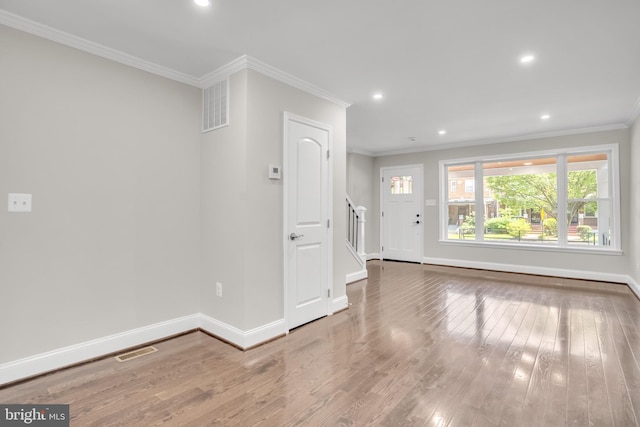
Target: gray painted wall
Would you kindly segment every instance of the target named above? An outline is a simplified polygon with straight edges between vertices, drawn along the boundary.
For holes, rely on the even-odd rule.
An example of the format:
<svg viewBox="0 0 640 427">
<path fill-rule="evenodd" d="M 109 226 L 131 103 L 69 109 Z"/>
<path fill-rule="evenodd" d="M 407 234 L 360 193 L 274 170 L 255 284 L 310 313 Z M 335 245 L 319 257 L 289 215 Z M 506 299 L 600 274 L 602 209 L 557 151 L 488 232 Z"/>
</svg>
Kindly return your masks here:
<svg viewBox="0 0 640 427">
<path fill-rule="evenodd" d="M 242 71 L 230 76 L 229 126 L 203 134 L 201 163 L 202 177 L 201 203 L 202 207 L 202 277 L 200 305 L 201 312 L 244 331 L 245 321 L 244 299 L 245 295 L 245 280 L 244 259 L 246 255 L 245 229 L 247 222 L 258 213 L 248 212 L 247 199 L 246 155 L 247 151 L 247 71 Z M 216 281 L 223 284 L 223 298 L 217 297 L 215 291 Z"/>
<path fill-rule="evenodd" d="M 374 223 L 371 219 L 373 213 L 374 200 L 379 195 L 374 195 L 373 186 L 376 174 L 374 171 L 374 158 L 369 156 L 350 152 L 347 156 L 347 192 L 356 206 L 365 206 L 368 210 L 365 215 L 365 251 L 367 254 L 379 252 L 379 247 L 376 246 L 378 230 L 374 230 Z"/>
<path fill-rule="evenodd" d="M 199 287 L 200 175 L 200 90 L 190 87 L 20 32 L 0 25 L 0 195 L 3 199 L 0 212 L 0 363 L 193 313 L 199 308 L 195 297 Z M 33 193 L 33 212 L 26 214 L 8 213 L 5 203 L 8 192 Z"/>
<path fill-rule="evenodd" d="M 249 70 L 231 75 L 230 126 L 202 135 L 201 130 L 201 90 L 0 26 L 0 118 L 0 196 L 14 192 L 33 193 L 33 213 L 15 214 L 0 208 L 0 364 L 9 361 L 200 312 L 245 331 L 283 318 L 283 277 L 282 182 L 267 179 L 268 164 L 282 164 L 283 112 L 288 111 L 333 126 L 334 214 L 334 298 L 346 295 L 346 264 L 344 201 L 346 182 L 346 109 Z M 223 282 L 223 298 L 215 297 L 215 281 Z"/>
<path fill-rule="evenodd" d="M 631 153 L 630 146 L 630 130 L 624 129 L 612 131 L 580 134 L 507 143 L 473 146 L 462 148 L 380 157 L 375 157 L 373 186 L 374 198 L 372 213 L 369 218 L 373 225 L 373 233 L 367 238 L 375 247 L 379 247 L 379 186 L 378 175 L 381 167 L 420 163 L 424 164 L 425 184 L 425 199 L 439 199 L 439 177 L 438 164 L 440 160 L 514 153 L 550 149 L 560 147 L 571 147 L 618 143 L 620 156 L 621 230 L 623 255 L 580 254 L 506 249 L 480 248 L 439 244 L 438 207 L 425 207 L 424 256 L 427 257 L 551 268 L 591 271 L 616 274 L 628 274 L 631 261 L 630 251 L 632 238 L 630 234 L 630 195 L 632 191 L 632 178 L 630 164 Z M 639 144 L 637 134 L 634 143 Z M 634 191 L 638 191 L 634 184 Z"/>
<path fill-rule="evenodd" d="M 346 294 L 345 276 L 348 271 L 347 254 L 344 244 L 346 221 L 344 217 L 344 198 L 346 183 L 346 110 L 331 102 L 323 100 L 253 71 L 244 71 L 231 76 L 230 126 L 224 129 L 205 134 L 203 154 L 203 275 L 201 309 L 203 313 L 243 330 L 248 330 L 284 318 L 283 225 L 283 181 L 270 180 L 267 174 L 269 164 L 283 165 L 283 115 L 285 111 L 333 126 L 334 214 L 334 298 Z M 223 283 L 223 298 L 215 297 L 215 281 Z"/>
</svg>

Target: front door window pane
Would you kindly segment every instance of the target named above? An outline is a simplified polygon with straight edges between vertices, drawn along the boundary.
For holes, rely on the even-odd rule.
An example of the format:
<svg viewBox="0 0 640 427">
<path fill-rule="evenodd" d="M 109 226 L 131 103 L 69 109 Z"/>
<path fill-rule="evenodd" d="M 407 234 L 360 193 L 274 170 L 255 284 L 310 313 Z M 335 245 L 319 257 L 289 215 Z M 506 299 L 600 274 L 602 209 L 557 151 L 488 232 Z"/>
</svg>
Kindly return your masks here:
<svg viewBox="0 0 640 427">
<path fill-rule="evenodd" d="M 395 176 L 391 178 L 390 188 L 391 194 L 413 194 L 413 176 Z"/>
</svg>

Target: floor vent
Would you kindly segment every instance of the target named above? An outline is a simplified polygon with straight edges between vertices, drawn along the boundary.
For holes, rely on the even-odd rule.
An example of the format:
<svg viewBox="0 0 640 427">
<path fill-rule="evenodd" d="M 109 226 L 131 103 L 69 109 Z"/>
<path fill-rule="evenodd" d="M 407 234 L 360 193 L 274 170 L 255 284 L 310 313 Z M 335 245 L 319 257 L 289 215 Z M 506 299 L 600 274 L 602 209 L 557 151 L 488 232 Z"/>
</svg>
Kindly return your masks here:
<svg viewBox="0 0 640 427">
<path fill-rule="evenodd" d="M 124 362 L 136 358 L 152 353 L 157 351 L 156 347 L 150 346 L 146 347 L 135 350 L 116 356 L 115 355 L 115 359 L 119 362 Z"/>
</svg>

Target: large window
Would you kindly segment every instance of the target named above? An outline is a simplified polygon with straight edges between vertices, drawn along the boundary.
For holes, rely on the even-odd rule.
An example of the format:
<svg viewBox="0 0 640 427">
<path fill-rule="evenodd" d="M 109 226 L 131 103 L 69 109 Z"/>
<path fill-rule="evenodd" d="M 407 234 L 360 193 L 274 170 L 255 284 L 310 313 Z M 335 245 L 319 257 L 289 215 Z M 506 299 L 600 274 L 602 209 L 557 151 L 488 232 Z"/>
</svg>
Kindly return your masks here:
<svg viewBox="0 0 640 427">
<path fill-rule="evenodd" d="M 465 159 L 442 161 L 441 166 L 443 208 L 441 214 L 442 240 L 532 246 L 556 247 L 571 250 L 577 249 L 596 250 L 619 250 L 618 182 L 613 173 L 618 171 L 617 158 L 617 145 L 577 148 L 564 151 L 530 153 L 514 156 L 485 159 Z"/>
</svg>

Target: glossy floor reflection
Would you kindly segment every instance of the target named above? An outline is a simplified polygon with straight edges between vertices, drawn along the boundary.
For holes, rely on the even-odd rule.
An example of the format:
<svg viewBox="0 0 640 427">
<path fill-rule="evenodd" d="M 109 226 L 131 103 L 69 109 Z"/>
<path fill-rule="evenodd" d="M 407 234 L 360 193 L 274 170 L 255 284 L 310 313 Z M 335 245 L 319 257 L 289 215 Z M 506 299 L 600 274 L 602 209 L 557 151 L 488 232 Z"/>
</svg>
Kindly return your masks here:
<svg viewBox="0 0 640 427">
<path fill-rule="evenodd" d="M 1 403 L 71 403 L 72 425 L 194 425 L 313 425 L 552 426 L 557 425 L 634 426 L 640 418 L 640 303 L 625 286 L 389 262 L 370 261 L 368 280 L 347 286 L 351 309 L 296 329 L 290 335 L 244 353 L 200 332 L 156 344 L 159 352 L 125 363 L 105 359 L 0 390 Z"/>
</svg>

